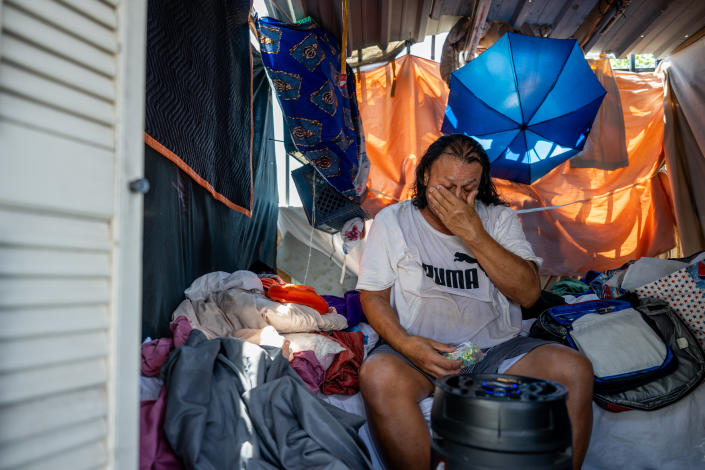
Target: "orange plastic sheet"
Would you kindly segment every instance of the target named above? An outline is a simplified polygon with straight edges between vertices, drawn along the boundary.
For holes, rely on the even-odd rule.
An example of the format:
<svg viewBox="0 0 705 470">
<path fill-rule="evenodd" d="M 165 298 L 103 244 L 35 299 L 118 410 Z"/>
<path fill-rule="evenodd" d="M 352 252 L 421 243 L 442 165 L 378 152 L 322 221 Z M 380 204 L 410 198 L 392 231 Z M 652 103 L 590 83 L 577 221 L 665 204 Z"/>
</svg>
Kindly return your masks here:
<svg viewBox="0 0 705 470">
<path fill-rule="evenodd" d="M 357 90 L 360 112 L 363 123 L 370 168 L 368 179 L 368 194 L 362 206 L 369 214 L 375 214 L 385 206 L 410 197 L 415 178 L 415 171 L 418 161 L 430 144 L 439 137 L 448 94 L 448 87 L 440 78 L 438 63 L 428 60 L 406 55 L 385 66 L 358 74 Z"/>
<path fill-rule="evenodd" d="M 628 157 L 625 132 L 625 127 L 619 90 L 613 69 L 610 64 L 610 59 L 596 59 L 588 61 L 599 81 L 607 92 L 592 125 L 591 131 L 587 139 L 583 151 L 571 158 L 570 163 L 570 168 L 598 168 L 608 170 L 622 168 L 628 165 Z"/>
<path fill-rule="evenodd" d="M 520 214 L 525 233 L 539 256 L 545 259 L 541 274 L 560 275 L 584 274 L 589 268 L 601 271 L 617 267 L 631 259 L 659 254 L 674 246 L 674 218 L 667 178 L 663 170 L 663 84 L 655 75 L 616 72 L 616 79 L 623 110 L 629 165 L 616 170 L 570 167 L 570 161 L 563 163 L 530 186 L 497 179 L 495 183 L 501 195 L 515 209 L 528 211 Z M 358 95 L 371 167 L 368 183 L 368 195 L 362 206 L 373 215 L 388 204 L 409 198 L 417 161 L 439 135 L 449 90 L 440 77 L 438 63 L 411 56 L 405 56 L 388 65 L 359 74 Z"/>
</svg>

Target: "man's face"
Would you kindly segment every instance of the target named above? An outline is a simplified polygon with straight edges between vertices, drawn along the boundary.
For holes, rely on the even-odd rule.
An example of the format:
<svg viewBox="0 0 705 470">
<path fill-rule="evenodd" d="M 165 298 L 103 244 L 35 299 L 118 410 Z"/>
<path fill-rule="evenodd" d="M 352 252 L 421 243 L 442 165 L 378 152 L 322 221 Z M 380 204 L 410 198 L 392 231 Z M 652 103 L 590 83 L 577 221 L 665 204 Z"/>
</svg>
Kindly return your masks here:
<svg viewBox="0 0 705 470">
<path fill-rule="evenodd" d="M 427 199 L 429 195 L 429 190 L 437 185 L 441 185 L 464 201 L 466 201 L 469 194 L 478 188 L 481 180 L 482 172 L 482 165 L 478 162 L 466 162 L 453 155 L 443 153 L 432 164 L 426 175 L 427 180 L 426 185 L 426 195 Z"/>
</svg>

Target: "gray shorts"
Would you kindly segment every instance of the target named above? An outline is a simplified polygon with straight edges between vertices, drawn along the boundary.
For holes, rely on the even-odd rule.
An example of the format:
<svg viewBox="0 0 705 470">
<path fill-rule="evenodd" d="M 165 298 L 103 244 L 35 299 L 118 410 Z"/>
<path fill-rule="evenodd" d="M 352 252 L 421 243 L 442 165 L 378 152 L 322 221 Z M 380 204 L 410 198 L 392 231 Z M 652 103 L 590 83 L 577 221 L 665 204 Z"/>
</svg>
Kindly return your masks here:
<svg viewBox="0 0 705 470">
<path fill-rule="evenodd" d="M 502 373 L 526 354 L 537 347 L 546 344 L 560 344 L 554 342 L 532 337 L 518 336 L 495 346 L 483 350 L 485 357 L 480 361 L 470 366 L 461 369 L 461 374 L 498 373 L 504 363 Z M 433 383 L 435 382 L 435 378 L 420 369 L 402 354 L 397 351 L 388 343 L 381 339 L 380 342 L 369 352 L 368 357 L 381 353 L 393 354 L 401 358 L 415 369 L 422 373 L 427 379 Z"/>
</svg>

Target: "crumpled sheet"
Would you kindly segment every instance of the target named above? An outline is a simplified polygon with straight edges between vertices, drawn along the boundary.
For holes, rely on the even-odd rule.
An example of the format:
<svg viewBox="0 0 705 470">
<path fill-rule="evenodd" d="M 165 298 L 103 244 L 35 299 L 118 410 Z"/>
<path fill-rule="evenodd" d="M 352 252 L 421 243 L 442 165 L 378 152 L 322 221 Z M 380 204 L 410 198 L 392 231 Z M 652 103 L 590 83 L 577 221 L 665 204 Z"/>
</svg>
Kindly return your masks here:
<svg viewBox="0 0 705 470">
<path fill-rule="evenodd" d="M 270 324 L 280 333 L 341 330 L 347 328 L 347 320 L 343 316 L 336 313 L 320 314 L 312 308 L 304 305 L 274 302 L 265 296 L 261 281 L 255 274 L 249 271 L 237 271 L 231 274 L 223 272 L 214 272 L 198 277 L 185 292 L 186 298 L 174 312 L 172 318 L 176 319 L 180 316 L 185 316 L 193 327 L 204 332 L 208 338 L 223 336 L 235 336 L 239 330 L 248 329 L 259 330 Z"/>
<path fill-rule="evenodd" d="M 310 393 L 277 348 L 259 346 L 234 338 L 207 339 L 201 331 L 193 331 L 187 343 L 173 352 L 162 369 L 168 399 L 164 423 L 164 431 L 171 446 L 189 469 L 311 469 L 366 469 L 370 467 L 369 454 L 356 432 L 365 420 L 323 403 Z"/>
<path fill-rule="evenodd" d="M 678 230 L 683 252 L 688 255 L 705 249 L 705 193 L 702 189 L 702 176 L 705 172 L 705 89 L 702 78 L 705 73 L 705 38 L 701 38 L 691 45 L 671 55 L 657 67 L 657 74 L 663 75 L 665 90 L 663 105 L 665 114 L 664 147 L 673 199 L 673 203 L 678 223 Z"/>
</svg>

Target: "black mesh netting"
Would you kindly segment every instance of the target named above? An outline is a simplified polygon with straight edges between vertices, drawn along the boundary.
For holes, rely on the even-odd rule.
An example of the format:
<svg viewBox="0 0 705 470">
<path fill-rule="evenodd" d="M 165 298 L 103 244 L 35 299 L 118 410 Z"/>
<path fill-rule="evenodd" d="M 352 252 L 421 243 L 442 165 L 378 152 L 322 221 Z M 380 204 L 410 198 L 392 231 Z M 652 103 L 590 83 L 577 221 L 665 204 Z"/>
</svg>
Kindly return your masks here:
<svg viewBox="0 0 705 470">
<path fill-rule="evenodd" d="M 150 0 L 148 6 L 146 95 L 145 129 L 147 134 L 173 154 L 169 157 L 179 159 L 197 175 L 204 187 L 211 186 L 210 191 L 231 208 L 251 209 L 251 172 L 250 163 L 251 123 L 250 44 L 248 22 L 250 0 Z"/>
</svg>

